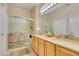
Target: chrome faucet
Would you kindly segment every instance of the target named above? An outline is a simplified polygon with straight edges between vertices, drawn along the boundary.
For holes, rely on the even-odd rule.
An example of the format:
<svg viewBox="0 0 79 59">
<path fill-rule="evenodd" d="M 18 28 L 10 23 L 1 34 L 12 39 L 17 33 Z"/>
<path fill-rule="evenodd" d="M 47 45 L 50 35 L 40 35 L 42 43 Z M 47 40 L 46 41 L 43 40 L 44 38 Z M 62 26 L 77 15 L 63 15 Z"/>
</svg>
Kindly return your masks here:
<svg viewBox="0 0 79 59">
<path fill-rule="evenodd" d="M 68 34 L 70 35 L 65 35 L 66 40 L 67 39 L 70 39 L 70 37 L 73 37 L 73 33 Z"/>
</svg>

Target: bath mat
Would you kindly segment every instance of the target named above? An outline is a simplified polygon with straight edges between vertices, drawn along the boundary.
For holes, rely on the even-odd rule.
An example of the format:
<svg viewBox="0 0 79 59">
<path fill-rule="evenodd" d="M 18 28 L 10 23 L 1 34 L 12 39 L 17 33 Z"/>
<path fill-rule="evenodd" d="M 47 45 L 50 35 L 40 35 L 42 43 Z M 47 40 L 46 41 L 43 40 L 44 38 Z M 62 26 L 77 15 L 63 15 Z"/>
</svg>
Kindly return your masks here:
<svg viewBox="0 0 79 59">
<path fill-rule="evenodd" d="M 17 48 L 13 50 L 12 49 L 9 53 L 9 56 L 23 56 L 31 53 L 29 49 L 25 48 Z"/>
</svg>

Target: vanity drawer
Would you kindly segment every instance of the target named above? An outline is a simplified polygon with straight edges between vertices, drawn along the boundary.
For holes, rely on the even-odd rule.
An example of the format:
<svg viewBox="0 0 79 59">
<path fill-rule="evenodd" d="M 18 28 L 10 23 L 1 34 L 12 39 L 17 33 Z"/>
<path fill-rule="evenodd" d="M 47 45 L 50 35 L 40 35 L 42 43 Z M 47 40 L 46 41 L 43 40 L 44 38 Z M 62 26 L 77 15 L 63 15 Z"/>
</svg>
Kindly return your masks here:
<svg viewBox="0 0 79 59">
<path fill-rule="evenodd" d="M 44 55 L 44 48 L 45 44 L 44 46 L 44 40 L 40 39 L 39 40 L 39 55 L 42 55 L 40 56 Z"/>
<path fill-rule="evenodd" d="M 39 43 L 44 44 L 44 40 L 43 39 L 39 39 Z"/>
<path fill-rule="evenodd" d="M 39 45 L 39 51 L 44 51 L 44 45 L 40 44 Z"/>
<path fill-rule="evenodd" d="M 56 46 L 56 56 L 78 56 L 79 54 L 77 54 L 77 53 L 67 49 L 59 46 Z"/>
</svg>

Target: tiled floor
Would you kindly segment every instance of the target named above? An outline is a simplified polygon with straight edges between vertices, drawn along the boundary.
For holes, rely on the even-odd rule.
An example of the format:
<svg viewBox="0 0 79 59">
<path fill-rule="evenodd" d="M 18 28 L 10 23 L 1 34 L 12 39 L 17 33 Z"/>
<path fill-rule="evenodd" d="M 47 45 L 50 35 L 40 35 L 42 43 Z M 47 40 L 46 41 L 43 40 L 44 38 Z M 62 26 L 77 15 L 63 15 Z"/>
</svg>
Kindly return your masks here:
<svg viewBox="0 0 79 59">
<path fill-rule="evenodd" d="M 23 47 L 17 48 L 9 50 L 8 52 L 10 56 L 36 56 L 36 55 L 32 49 L 31 47 L 26 48 L 25 46 Z"/>
<path fill-rule="evenodd" d="M 31 53 L 30 53 L 24 56 L 37 56 L 33 50 L 31 49 L 33 48 L 29 48 L 29 49 Z"/>
</svg>

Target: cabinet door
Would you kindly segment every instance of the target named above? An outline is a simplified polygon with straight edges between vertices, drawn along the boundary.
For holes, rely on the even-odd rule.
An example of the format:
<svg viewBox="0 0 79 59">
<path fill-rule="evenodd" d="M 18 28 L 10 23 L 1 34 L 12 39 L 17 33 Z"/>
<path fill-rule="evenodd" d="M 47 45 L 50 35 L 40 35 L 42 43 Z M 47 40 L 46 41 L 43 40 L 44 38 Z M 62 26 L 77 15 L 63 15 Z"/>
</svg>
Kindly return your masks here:
<svg viewBox="0 0 79 59">
<path fill-rule="evenodd" d="M 33 35 L 32 40 L 32 49 L 36 48 L 35 47 L 35 37 Z"/>
<path fill-rule="evenodd" d="M 78 54 L 69 50 L 66 49 L 58 46 L 56 46 L 56 55 L 59 56 L 78 56 Z"/>
<path fill-rule="evenodd" d="M 55 45 L 49 42 L 45 42 L 45 56 L 55 56 Z"/>
<path fill-rule="evenodd" d="M 5 53 L 8 49 L 8 45 L 7 40 L 8 42 L 7 37 L 8 27 L 8 23 L 6 11 L 6 5 L 5 5 L 1 3 L 0 4 L 0 55 L 6 54 Z"/>
<path fill-rule="evenodd" d="M 38 53 L 38 43 L 39 39 L 38 38 L 33 36 L 32 39 L 32 47 L 35 52 Z"/>
<path fill-rule="evenodd" d="M 40 56 L 44 56 L 44 40 L 40 39 L 39 40 L 39 54 Z"/>
<path fill-rule="evenodd" d="M 36 36 L 35 39 L 35 43 L 34 41 L 35 47 L 36 48 L 34 48 L 36 53 L 38 53 L 38 42 L 39 40 Z"/>
</svg>

